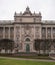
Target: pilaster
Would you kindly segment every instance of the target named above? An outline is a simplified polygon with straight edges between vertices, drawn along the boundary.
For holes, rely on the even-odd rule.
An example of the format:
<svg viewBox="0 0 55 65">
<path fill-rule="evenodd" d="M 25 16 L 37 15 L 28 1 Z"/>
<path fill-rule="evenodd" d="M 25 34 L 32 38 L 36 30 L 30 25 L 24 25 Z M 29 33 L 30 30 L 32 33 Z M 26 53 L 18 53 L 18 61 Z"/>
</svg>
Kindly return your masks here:
<svg viewBox="0 0 55 65">
<path fill-rule="evenodd" d="M 33 30 L 34 28 L 34 40 L 35 38 L 35 24 Z"/>
</svg>

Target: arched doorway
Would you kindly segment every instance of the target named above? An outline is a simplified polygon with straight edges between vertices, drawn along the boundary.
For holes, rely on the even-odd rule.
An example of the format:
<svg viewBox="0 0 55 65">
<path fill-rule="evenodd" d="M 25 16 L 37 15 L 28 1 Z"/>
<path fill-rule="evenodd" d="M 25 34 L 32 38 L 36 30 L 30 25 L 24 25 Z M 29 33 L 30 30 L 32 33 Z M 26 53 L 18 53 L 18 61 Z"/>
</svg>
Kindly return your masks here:
<svg viewBox="0 0 55 65">
<path fill-rule="evenodd" d="M 26 45 L 26 52 L 30 52 L 30 39 L 28 38 L 27 37 L 25 41 Z"/>
<path fill-rule="evenodd" d="M 28 38 L 27 37 L 25 41 L 27 42 L 30 42 L 30 39 Z"/>
<path fill-rule="evenodd" d="M 30 45 L 28 44 L 26 44 L 26 52 L 30 52 Z"/>
</svg>

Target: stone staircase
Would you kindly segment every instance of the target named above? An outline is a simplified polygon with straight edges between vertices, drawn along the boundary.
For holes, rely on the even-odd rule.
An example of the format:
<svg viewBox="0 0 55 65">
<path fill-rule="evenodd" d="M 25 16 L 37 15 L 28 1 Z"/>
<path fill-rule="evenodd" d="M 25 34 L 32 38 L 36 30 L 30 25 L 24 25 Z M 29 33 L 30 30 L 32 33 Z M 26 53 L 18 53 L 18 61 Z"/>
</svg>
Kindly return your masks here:
<svg viewBox="0 0 55 65">
<path fill-rule="evenodd" d="M 17 56 L 35 56 L 39 55 L 35 52 L 19 52 L 13 55 Z"/>
</svg>

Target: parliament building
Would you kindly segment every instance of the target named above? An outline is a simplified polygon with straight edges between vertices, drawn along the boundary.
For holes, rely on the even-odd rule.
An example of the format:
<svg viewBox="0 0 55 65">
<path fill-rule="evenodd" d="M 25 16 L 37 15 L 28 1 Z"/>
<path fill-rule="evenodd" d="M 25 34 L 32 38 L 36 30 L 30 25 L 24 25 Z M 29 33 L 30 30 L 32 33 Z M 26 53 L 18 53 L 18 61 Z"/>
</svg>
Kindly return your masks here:
<svg viewBox="0 0 55 65">
<path fill-rule="evenodd" d="M 40 49 L 38 51 L 38 49 L 35 49 L 35 42 L 37 45 L 36 47 L 38 47 L 38 46 L 37 42 L 38 43 L 37 41 L 40 40 L 40 41 L 43 40 L 41 41 L 48 40 L 46 41 L 51 40 L 50 41 L 55 39 L 55 21 L 53 20 L 42 20 L 42 17 L 40 12 L 38 13 L 34 13 L 36 12 L 32 13 L 29 8 L 28 6 L 25 11 L 22 13 L 23 12 L 17 13 L 15 11 L 14 16 L 14 20 L 0 20 L 0 40 L 3 39 L 10 39 L 14 41 L 15 45 L 14 46 L 14 50 L 13 48 L 12 52 L 10 52 L 10 50 L 7 51 L 8 53 L 24 52 L 35 52 L 39 53 L 39 51 L 40 50 L 40 52 L 41 53 L 43 53 L 43 51 L 44 50 Z M 54 44 L 50 42 L 51 43 L 51 47 L 50 47 L 49 52 L 47 48 L 46 53 L 53 52 L 54 54 L 55 50 L 55 44 Z M 5 53 L 5 49 L 1 49 L 0 47 L 0 53 Z M 46 42 L 44 43 L 47 44 Z M 35 41 L 36 39 L 36 42 Z"/>
</svg>

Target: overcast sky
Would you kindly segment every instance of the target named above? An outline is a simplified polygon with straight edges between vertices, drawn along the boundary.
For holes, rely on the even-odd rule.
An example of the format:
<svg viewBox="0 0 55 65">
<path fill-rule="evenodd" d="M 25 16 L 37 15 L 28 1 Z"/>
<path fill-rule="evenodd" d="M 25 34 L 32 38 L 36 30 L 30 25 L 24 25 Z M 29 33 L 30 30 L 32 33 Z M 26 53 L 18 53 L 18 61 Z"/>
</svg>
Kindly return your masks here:
<svg viewBox="0 0 55 65">
<path fill-rule="evenodd" d="M 8 19 L 6 20 L 10 19 L 11 20 L 15 18 L 13 17 L 14 15 L 15 10 L 18 14 L 20 11 L 24 12 L 26 7 L 29 6 L 29 7 L 31 11 L 31 12 L 35 12 L 34 11 L 38 13 L 40 11 L 42 15 L 42 19 L 45 20 L 55 20 L 55 0 L 0 0 L 0 20 L 4 20 Z"/>
</svg>

